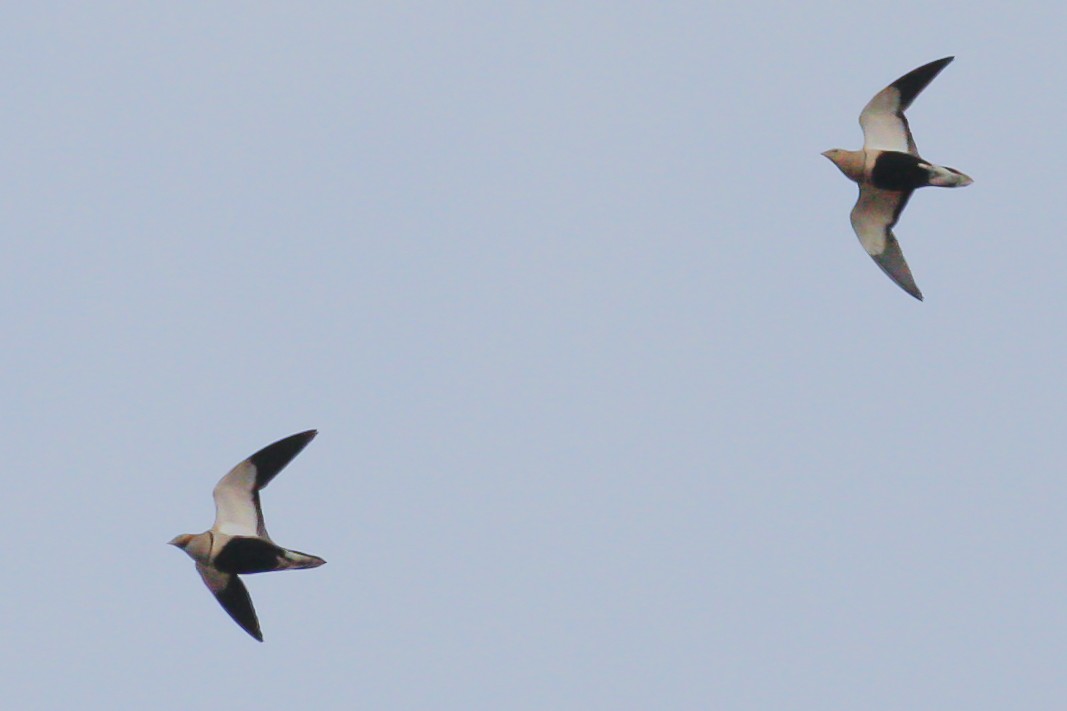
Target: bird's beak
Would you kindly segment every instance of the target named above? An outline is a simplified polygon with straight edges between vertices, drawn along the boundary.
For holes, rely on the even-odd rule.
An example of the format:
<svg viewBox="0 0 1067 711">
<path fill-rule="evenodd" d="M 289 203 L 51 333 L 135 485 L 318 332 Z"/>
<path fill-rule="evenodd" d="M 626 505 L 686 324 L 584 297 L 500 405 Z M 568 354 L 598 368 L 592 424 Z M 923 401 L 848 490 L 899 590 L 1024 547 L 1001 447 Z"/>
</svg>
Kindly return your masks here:
<svg viewBox="0 0 1067 711">
<path fill-rule="evenodd" d="M 827 151 L 822 152 L 821 155 L 828 158 L 829 160 L 830 156 L 829 157 L 830 150 L 827 150 Z"/>
<path fill-rule="evenodd" d="M 167 544 L 180 547 L 180 542 L 183 537 L 182 535 L 179 535 L 170 540 Z"/>
</svg>

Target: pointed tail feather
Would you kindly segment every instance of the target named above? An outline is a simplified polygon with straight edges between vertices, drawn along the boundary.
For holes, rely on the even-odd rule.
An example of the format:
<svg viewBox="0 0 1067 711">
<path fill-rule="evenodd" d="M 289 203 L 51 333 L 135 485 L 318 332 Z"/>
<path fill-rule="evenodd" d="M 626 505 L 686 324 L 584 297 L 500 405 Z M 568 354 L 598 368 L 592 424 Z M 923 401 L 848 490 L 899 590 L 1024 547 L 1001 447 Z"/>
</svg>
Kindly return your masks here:
<svg viewBox="0 0 1067 711">
<path fill-rule="evenodd" d="M 964 187 L 973 183 L 973 180 L 968 176 L 953 168 L 938 166 L 930 166 L 930 186 L 947 187 Z"/>
<path fill-rule="evenodd" d="M 283 560 L 278 561 L 281 563 L 279 570 L 312 568 L 320 566 L 327 562 L 323 559 L 313 555 L 291 550 L 285 550 L 283 556 Z"/>
</svg>

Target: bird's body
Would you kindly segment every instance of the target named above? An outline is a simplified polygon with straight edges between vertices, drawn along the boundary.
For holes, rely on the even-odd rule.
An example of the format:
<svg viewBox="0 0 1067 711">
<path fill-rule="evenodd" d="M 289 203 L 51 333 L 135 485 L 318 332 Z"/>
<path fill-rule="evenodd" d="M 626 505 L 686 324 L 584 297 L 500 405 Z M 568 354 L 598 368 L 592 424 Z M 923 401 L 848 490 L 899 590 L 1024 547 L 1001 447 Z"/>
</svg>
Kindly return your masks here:
<svg viewBox="0 0 1067 711">
<path fill-rule="evenodd" d="M 864 147 L 856 151 L 833 149 L 823 153 L 848 177 L 860 185 L 860 194 L 851 214 L 852 225 L 862 245 L 882 270 L 902 288 L 917 299 L 923 299 L 892 230 L 914 190 L 923 187 L 963 187 L 973 182 L 969 177 L 955 169 L 934 164 L 920 157 L 904 112 L 916 97 L 953 58 L 949 57 L 925 65 L 903 76 L 874 96 L 861 112 L 860 122 L 864 135 Z"/>
<path fill-rule="evenodd" d="M 236 466 L 218 482 L 213 493 L 216 505 L 216 519 L 212 528 L 200 534 L 181 534 L 169 542 L 183 550 L 196 562 L 196 567 L 203 580 L 229 615 L 247 632 L 257 640 L 262 641 L 258 620 L 247 590 L 237 575 L 316 567 L 326 563 L 322 558 L 280 547 L 271 540 L 265 527 L 258 493 L 318 434 L 314 430 L 293 435 L 269 445 Z"/>
</svg>

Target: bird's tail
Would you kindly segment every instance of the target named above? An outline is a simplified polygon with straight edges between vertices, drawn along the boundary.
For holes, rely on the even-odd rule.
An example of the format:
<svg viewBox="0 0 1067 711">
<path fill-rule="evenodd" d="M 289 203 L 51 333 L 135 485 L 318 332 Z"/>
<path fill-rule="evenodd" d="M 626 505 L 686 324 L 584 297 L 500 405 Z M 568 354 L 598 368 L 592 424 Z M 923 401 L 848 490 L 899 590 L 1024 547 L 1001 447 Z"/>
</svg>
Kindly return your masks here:
<svg viewBox="0 0 1067 711">
<path fill-rule="evenodd" d="M 282 558 L 280 562 L 279 570 L 312 568 L 320 566 L 327 562 L 323 559 L 315 556 L 292 550 L 285 550 Z"/>
<path fill-rule="evenodd" d="M 964 187 L 973 183 L 973 180 L 968 176 L 953 168 L 934 165 L 929 165 L 929 170 L 930 176 L 929 183 L 931 186 L 946 187 Z"/>
</svg>

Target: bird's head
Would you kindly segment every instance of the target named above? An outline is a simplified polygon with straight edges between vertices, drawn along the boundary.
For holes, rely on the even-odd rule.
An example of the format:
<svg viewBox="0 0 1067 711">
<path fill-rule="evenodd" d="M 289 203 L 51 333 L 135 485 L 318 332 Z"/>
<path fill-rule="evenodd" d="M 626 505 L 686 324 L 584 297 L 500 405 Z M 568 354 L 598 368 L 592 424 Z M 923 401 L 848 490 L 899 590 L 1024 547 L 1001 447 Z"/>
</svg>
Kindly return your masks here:
<svg viewBox="0 0 1067 711">
<path fill-rule="evenodd" d="M 210 532 L 206 532 L 201 534 L 182 534 L 177 536 L 167 543 L 182 549 L 188 555 L 199 562 L 205 562 L 209 559 L 212 540 L 212 536 Z"/>
<path fill-rule="evenodd" d="M 193 537 L 193 534 L 180 534 L 168 542 L 168 545 L 172 545 L 184 550 L 189 544 Z"/>
<path fill-rule="evenodd" d="M 863 178 L 864 162 L 864 151 L 850 151 L 836 148 L 825 151 L 821 154 L 830 160 L 848 177 L 854 181 L 858 182 Z"/>
</svg>

